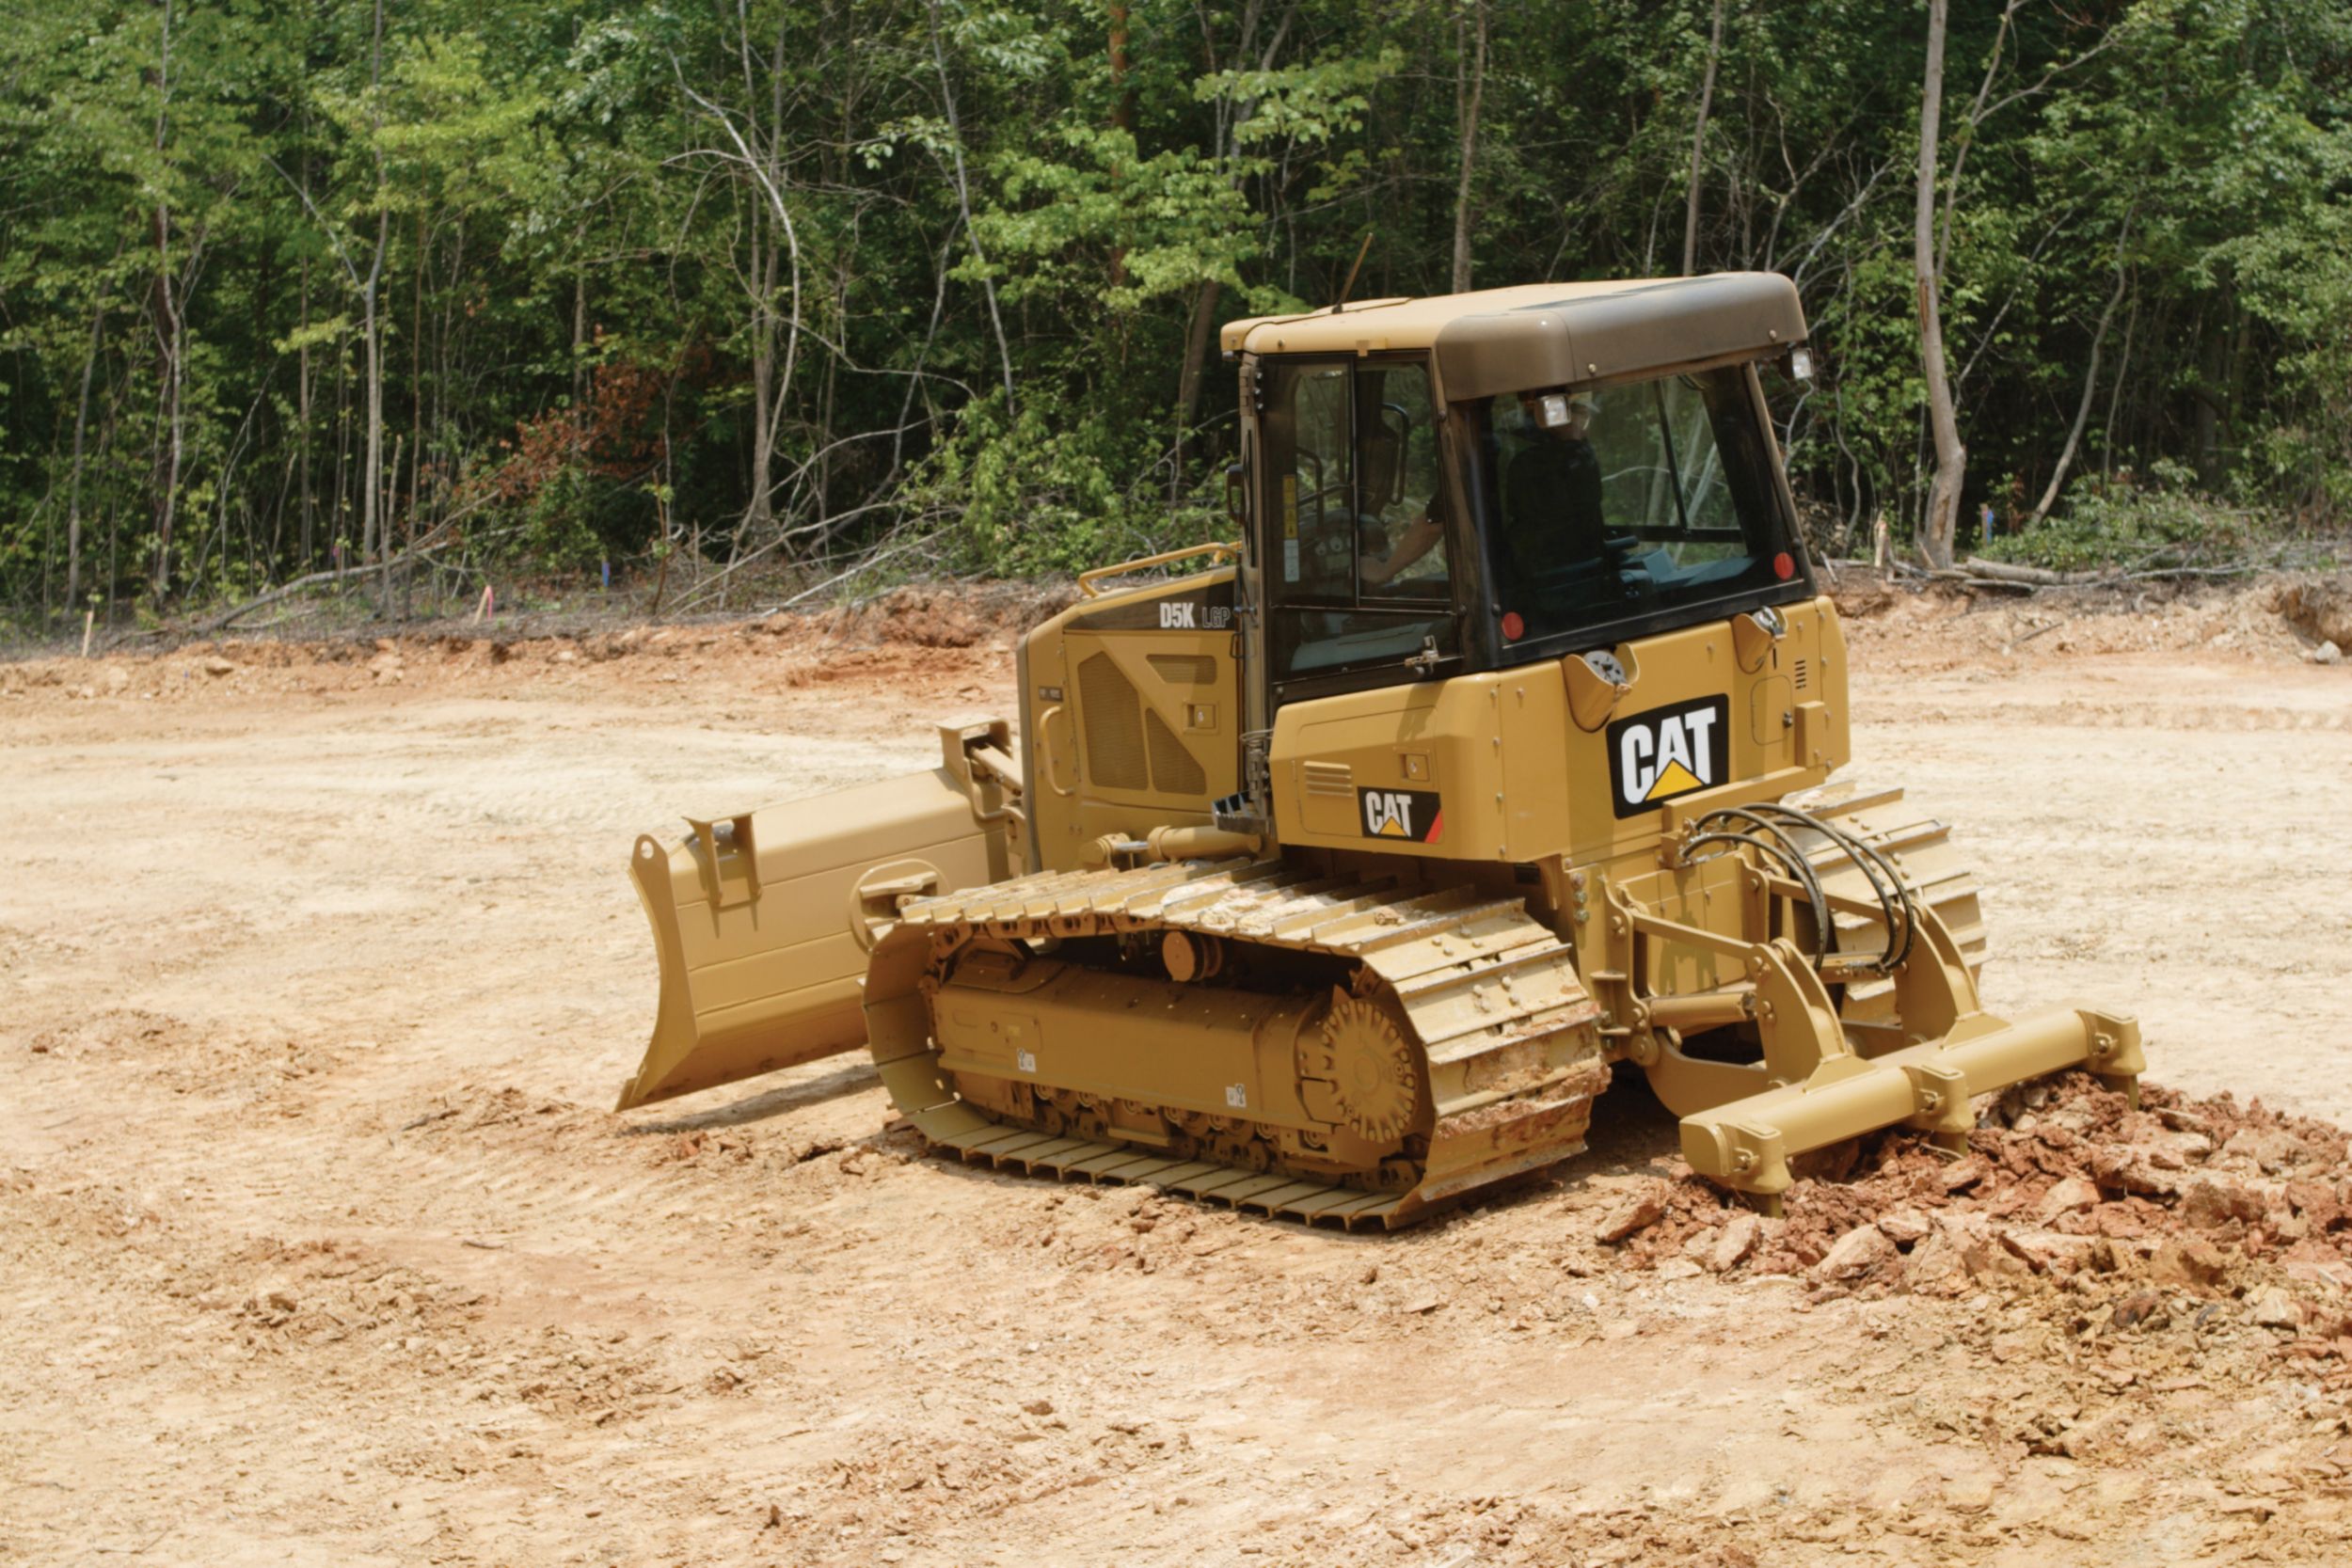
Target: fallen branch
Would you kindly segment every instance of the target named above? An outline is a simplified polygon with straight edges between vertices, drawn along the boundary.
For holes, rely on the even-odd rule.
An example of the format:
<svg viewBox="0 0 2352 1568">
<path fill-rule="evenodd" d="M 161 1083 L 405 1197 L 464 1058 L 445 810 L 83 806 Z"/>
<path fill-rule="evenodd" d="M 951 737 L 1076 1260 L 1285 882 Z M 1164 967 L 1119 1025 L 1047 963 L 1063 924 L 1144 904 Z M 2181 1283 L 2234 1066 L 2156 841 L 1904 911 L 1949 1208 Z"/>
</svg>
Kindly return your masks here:
<svg viewBox="0 0 2352 1568">
<path fill-rule="evenodd" d="M 201 636 L 219 630 L 244 616 L 310 587 L 373 572 L 388 573 L 445 546 L 451 531 L 485 503 L 479 501 L 450 515 L 425 536 L 388 562 L 376 562 L 309 574 L 221 613 L 192 628 L 189 635 Z"/>
<path fill-rule="evenodd" d="M 2045 586 L 2072 585 L 2098 581 L 2104 574 L 2093 571 L 2061 572 L 2050 569 L 1994 561 L 1972 555 L 1965 558 L 1957 570 L 1965 575 L 2004 582 Z"/>
<path fill-rule="evenodd" d="M 759 612 L 755 619 L 765 619 L 803 601 L 844 580 L 868 570 L 881 562 L 926 541 L 929 536 L 918 536 L 862 557 L 850 567 Z"/>
</svg>

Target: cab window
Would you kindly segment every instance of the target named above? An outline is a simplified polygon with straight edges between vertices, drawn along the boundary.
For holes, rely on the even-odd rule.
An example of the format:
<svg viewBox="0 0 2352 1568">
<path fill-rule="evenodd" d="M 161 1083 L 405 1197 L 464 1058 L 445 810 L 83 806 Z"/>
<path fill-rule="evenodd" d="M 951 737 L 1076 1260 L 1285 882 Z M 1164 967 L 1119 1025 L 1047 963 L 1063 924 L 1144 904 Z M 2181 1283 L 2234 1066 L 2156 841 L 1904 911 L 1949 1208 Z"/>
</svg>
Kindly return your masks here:
<svg viewBox="0 0 2352 1568">
<path fill-rule="evenodd" d="M 1438 435 L 1424 364 L 1325 361 L 1270 366 L 1264 375 L 1264 451 L 1268 487 L 1266 570 L 1270 645 L 1277 681 L 1399 662 L 1431 646 L 1451 655 L 1457 639 Z"/>
<path fill-rule="evenodd" d="M 1800 571 L 1772 483 L 1772 458 L 1759 433 L 1743 369 L 1736 367 L 1584 391 L 1552 391 L 1500 396 L 1465 406 L 1465 426 L 1477 455 L 1477 499 L 1494 540 L 1495 575 L 1507 641 L 1562 634 L 1594 635 L 1612 623 L 1785 588 Z"/>
</svg>

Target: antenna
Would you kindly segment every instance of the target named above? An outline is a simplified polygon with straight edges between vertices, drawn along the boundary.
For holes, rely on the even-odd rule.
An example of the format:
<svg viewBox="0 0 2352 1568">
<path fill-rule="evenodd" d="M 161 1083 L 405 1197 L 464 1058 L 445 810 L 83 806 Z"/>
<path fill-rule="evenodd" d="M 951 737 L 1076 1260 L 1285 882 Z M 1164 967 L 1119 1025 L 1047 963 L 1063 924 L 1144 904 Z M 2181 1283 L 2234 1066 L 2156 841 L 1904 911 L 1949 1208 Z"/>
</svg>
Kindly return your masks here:
<svg viewBox="0 0 2352 1568">
<path fill-rule="evenodd" d="M 1331 308 L 1331 313 L 1340 313 L 1350 295 L 1359 272 L 1376 230 L 1368 229 L 1354 262 L 1343 286 L 1339 298 Z"/>
</svg>

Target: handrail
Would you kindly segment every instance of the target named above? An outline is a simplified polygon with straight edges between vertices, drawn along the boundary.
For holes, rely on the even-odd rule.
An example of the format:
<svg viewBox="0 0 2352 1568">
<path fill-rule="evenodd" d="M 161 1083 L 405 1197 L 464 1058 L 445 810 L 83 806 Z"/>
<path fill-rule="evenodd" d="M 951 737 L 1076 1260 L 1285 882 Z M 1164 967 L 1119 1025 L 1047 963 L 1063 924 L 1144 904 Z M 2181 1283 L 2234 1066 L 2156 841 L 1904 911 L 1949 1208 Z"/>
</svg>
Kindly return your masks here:
<svg viewBox="0 0 2352 1568">
<path fill-rule="evenodd" d="M 1089 598 L 1099 595 L 1098 583 L 1105 579 L 1127 575 L 1152 567 L 1204 554 L 1214 554 L 1229 561 L 1238 560 L 1242 547 L 1240 542 L 1228 543 L 1214 542 L 1171 550 L 1108 566 L 1092 568 L 1079 573 L 1077 580 L 1082 595 Z"/>
</svg>

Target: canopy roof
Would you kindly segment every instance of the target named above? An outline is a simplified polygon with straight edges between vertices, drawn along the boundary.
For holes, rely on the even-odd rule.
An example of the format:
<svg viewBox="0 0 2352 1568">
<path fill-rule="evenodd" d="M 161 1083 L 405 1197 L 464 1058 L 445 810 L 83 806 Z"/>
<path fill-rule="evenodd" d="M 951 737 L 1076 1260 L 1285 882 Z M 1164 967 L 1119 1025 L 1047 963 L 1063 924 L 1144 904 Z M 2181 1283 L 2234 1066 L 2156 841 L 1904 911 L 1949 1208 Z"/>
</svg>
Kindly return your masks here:
<svg viewBox="0 0 2352 1568">
<path fill-rule="evenodd" d="M 1723 273 L 1693 277 L 1522 285 L 1447 295 L 1374 300 L 1299 315 L 1249 318 L 1226 325 L 1219 337 L 1226 356 L 1353 353 L 1435 349 L 1442 396 L 1451 402 L 1514 390 L 1604 381 L 1785 349 L 1804 340 L 1807 331 L 1792 281 L 1775 273 Z"/>
</svg>

